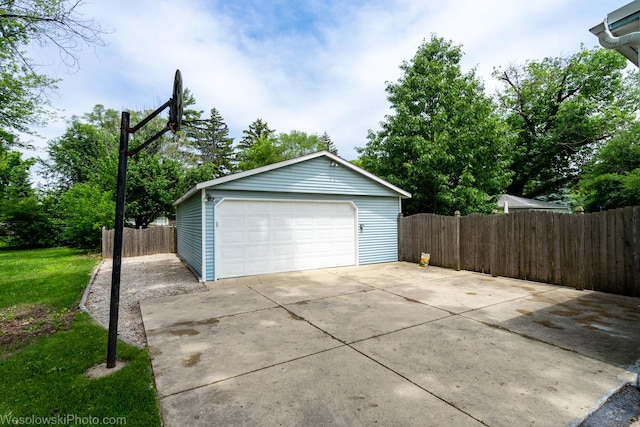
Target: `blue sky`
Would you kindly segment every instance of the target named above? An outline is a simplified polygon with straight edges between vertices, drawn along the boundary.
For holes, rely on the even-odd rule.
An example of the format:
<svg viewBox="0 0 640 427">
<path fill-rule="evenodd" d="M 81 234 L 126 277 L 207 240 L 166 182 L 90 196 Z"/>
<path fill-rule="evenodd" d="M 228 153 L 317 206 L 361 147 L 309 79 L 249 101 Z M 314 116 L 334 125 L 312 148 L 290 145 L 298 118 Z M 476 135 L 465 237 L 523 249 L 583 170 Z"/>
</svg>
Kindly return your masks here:
<svg viewBox="0 0 640 427">
<path fill-rule="evenodd" d="M 492 69 L 551 56 L 563 56 L 577 51 L 582 43 L 588 47 L 597 46 L 597 39 L 587 30 L 602 21 L 606 14 L 626 4 L 629 0 L 376 0 L 372 1 L 304 0 L 179 0 L 91 0 L 80 10 L 87 19 L 93 18 L 109 33 L 104 36 L 105 46 L 84 47 L 79 53 L 80 69 L 70 75 L 52 52 L 33 50 L 33 56 L 51 64 L 41 70 L 62 80 L 51 101 L 62 117 L 39 131 L 44 138 L 31 141 L 37 148 L 26 155 L 44 157 L 47 141 L 62 134 L 66 126 L 65 118 L 89 112 L 98 103 L 117 110 L 155 108 L 170 98 L 174 69 L 181 69 L 185 86 L 196 96 L 197 108 L 207 111 L 214 107 L 220 111 L 236 141 L 252 121 L 260 117 L 279 133 L 295 130 L 321 134 L 328 131 L 343 158 L 356 159 L 355 147 L 366 145 L 367 130 L 374 129 L 389 111 L 384 82 L 397 80 L 401 75 L 399 65 L 413 56 L 422 40 L 436 34 L 463 46 L 465 54 L 462 64 L 464 72 L 475 67 L 490 94 L 499 86 L 491 76 Z"/>
</svg>

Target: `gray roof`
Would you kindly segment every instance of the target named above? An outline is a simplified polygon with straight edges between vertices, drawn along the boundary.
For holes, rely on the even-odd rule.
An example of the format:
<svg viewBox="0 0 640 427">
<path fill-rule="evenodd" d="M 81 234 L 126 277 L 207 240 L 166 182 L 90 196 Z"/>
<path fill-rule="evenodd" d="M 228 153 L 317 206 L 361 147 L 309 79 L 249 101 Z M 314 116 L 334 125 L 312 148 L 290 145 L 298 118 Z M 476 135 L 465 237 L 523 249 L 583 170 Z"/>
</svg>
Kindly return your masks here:
<svg viewBox="0 0 640 427">
<path fill-rule="evenodd" d="M 548 202 L 540 201 L 506 194 L 501 196 L 498 202 L 498 208 L 504 209 L 504 202 L 507 201 L 508 207 L 510 209 L 520 209 L 543 210 L 565 210 L 569 211 L 570 209 L 569 205 Z"/>
</svg>

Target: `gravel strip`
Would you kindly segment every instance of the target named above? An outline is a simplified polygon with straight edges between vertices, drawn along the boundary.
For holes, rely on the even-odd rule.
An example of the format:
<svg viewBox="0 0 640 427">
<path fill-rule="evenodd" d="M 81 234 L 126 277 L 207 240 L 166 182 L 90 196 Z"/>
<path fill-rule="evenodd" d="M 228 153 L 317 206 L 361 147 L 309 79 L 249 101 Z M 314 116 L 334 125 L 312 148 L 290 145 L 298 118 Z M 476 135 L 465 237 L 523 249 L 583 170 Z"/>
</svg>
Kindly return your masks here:
<svg viewBox="0 0 640 427">
<path fill-rule="evenodd" d="M 131 343 L 141 347 L 147 344 L 140 308 L 138 301 L 168 296 L 207 291 L 206 285 L 198 281 L 192 273 L 179 259 L 175 254 L 160 254 L 140 257 L 123 258 L 121 269 L 120 302 L 118 321 L 118 336 Z M 112 259 L 106 259 L 101 262 L 85 296 L 83 303 L 90 315 L 104 327 L 108 328 L 109 321 L 110 299 L 112 272 Z"/>
</svg>

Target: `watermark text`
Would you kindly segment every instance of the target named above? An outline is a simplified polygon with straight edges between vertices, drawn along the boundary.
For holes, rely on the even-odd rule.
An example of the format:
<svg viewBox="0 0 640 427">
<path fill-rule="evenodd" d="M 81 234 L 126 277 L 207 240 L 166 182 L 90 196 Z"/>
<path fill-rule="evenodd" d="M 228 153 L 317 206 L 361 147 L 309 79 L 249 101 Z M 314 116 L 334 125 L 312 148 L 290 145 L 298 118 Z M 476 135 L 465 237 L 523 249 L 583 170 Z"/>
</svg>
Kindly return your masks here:
<svg viewBox="0 0 640 427">
<path fill-rule="evenodd" d="M 60 426 L 79 425 L 85 426 L 100 425 L 126 425 L 126 417 L 106 417 L 84 416 L 74 414 L 70 414 L 51 416 L 38 416 L 34 415 L 28 416 L 15 416 L 11 414 L 0 414 L 0 425 L 31 425 L 35 426 L 42 425 L 56 425 Z"/>
</svg>

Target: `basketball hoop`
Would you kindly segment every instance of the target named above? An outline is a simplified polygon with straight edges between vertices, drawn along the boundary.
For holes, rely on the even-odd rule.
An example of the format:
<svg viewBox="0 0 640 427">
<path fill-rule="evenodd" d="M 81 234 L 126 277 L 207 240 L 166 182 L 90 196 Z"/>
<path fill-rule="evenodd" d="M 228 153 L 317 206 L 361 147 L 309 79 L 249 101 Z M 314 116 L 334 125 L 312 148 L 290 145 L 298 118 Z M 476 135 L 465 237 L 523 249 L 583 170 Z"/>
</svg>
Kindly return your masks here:
<svg viewBox="0 0 640 427">
<path fill-rule="evenodd" d="M 107 368 L 114 368 L 116 364 L 118 317 L 121 271 L 122 247 L 123 238 L 127 169 L 127 158 L 135 155 L 168 131 L 175 133 L 180 129 L 182 123 L 183 107 L 182 77 L 180 71 L 176 70 L 173 87 L 172 98 L 141 121 L 135 127 L 130 127 L 130 115 L 127 111 L 122 112 L 118 166 L 118 170 L 116 194 L 116 209 L 113 258 L 108 340 L 107 347 Z M 129 135 L 136 132 L 165 110 L 169 107 L 169 120 L 166 126 L 134 149 L 129 151 Z"/>
<path fill-rule="evenodd" d="M 183 111 L 183 101 L 182 78 L 180 70 L 178 69 L 175 74 L 172 97 L 171 100 L 168 126 L 171 132 L 175 134 L 181 127 Z"/>
</svg>

